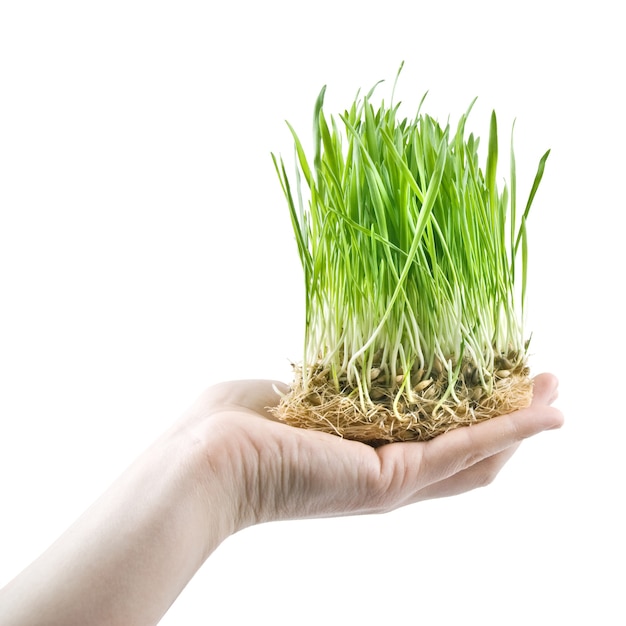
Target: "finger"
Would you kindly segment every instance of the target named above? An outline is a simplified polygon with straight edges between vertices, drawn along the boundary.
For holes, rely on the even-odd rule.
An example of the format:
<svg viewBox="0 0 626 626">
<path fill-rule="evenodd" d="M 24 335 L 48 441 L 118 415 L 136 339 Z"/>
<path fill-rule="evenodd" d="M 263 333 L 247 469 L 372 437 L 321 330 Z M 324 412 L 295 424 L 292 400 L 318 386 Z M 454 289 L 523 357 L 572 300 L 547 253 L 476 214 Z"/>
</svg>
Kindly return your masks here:
<svg viewBox="0 0 626 626">
<path fill-rule="evenodd" d="M 460 472 L 441 481 L 432 484 L 421 490 L 411 498 L 404 503 L 409 504 L 428 499 L 446 497 L 457 495 L 491 484 L 501 470 L 518 448 L 519 443 L 497 454 L 487 458 Z"/>
<path fill-rule="evenodd" d="M 237 380 L 218 383 L 208 388 L 200 397 L 195 404 L 203 413 L 208 409 L 212 412 L 236 409 L 274 419 L 267 407 L 275 407 L 280 401 L 281 394 L 287 392 L 287 385 L 279 381 L 258 379 Z"/>
<path fill-rule="evenodd" d="M 533 380 L 533 394 L 532 405 L 545 404 L 550 405 L 558 398 L 558 380 L 554 375 L 547 373 L 543 373 L 536 376 Z"/>
<path fill-rule="evenodd" d="M 233 401 L 237 406 L 271 419 L 275 419 L 268 408 L 277 406 L 281 398 L 288 390 L 287 385 L 282 382 L 274 380 L 244 380 L 235 383 L 236 391 L 234 395 Z"/>
<path fill-rule="evenodd" d="M 547 405 L 536 403 L 527 408 L 474 425 L 457 429 L 439 436 L 428 442 L 421 453 L 424 470 L 429 474 L 424 477 L 427 485 L 438 482 L 468 468 L 485 459 L 501 452 L 527 438 L 546 430 L 561 427 L 563 420 L 562 414 L 556 409 Z"/>
<path fill-rule="evenodd" d="M 467 468 L 449 477 L 430 485 L 419 492 L 413 501 L 418 501 L 438 497 L 445 497 L 460 494 L 491 483 L 505 464 L 512 456 L 519 446 L 519 442 L 505 450 L 482 460 Z M 558 396 L 558 379 L 551 374 L 539 374 L 534 381 L 532 406 L 550 405 Z"/>
</svg>

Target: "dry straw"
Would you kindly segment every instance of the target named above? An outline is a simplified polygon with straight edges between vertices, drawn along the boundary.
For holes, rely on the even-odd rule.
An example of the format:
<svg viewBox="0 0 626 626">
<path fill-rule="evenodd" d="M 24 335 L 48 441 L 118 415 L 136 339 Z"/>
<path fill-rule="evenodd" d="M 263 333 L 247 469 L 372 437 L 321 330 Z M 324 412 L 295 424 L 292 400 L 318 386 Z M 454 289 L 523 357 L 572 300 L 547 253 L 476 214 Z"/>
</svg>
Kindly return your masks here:
<svg viewBox="0 0 626 626">
<path fill-rule="evenodd" d="M 393 104 L 394 85 L 389 106 L 372 104 L 375 87 L 362 98 L 359 94 L 343 114 L 327 118 L 323 109 L 324 87 L 314 107 L 314 155 L 310 161 L 295 130 L 289 125 L 295 145 L 295 189 L 282 160 L 272 155 L 288 205 L 304 275 L 306 299 L 305 342 L 302 362 L 295 367 L 294 381 L 274 412 L 291 425 L 328 432 L 375 445 L 390 441 L 427 440 L 453 428 L 478 422 L 528 405 L 532 392 L 523 319 L 527 276 L 526 221 L 550 151 L 543 154 L 524 210 L 517 210 L 515 160 L 511 133 L 510 186 L 497 187 L 498 137 L 496 115 L 492 112 L 485 168 L 479 166 L 479 138 L 465 132 L 471 105 L 453 131 L 422 112 L 423 97 L 414 119 L 399 116 L 400 104 Z"/>
</svg>

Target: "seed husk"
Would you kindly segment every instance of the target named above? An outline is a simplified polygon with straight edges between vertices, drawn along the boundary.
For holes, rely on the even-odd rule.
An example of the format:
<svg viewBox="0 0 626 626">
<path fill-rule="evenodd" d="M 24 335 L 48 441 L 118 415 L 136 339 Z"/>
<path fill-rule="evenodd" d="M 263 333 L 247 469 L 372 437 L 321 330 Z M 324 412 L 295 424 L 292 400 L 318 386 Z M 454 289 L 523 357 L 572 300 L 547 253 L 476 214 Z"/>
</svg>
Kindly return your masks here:
<svg viewBox="0 0 626 626">
<path fill-rule="evenodd" d="M 415 392 L 420 392 L 424 390 L 430 386 L 433 382 L 433 378 L 428 378 L 430 379 L 423 380 L 414 387 Z"/>
</svg>

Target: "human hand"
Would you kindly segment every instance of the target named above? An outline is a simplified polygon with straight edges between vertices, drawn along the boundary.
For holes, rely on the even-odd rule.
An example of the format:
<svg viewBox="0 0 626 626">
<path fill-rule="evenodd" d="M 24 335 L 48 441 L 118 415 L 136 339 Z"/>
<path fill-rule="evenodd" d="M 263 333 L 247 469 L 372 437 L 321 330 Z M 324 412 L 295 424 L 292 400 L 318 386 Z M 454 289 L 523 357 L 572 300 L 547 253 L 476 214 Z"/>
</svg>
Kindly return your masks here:
<svg viewBox="0 0 626 626">
<path fill-rule="evenodd" d="M 329 434 L 294 428 L 273 419 L 266 409 L 278 400 L 272 381 L 253 380 L 222 383 L 208 389 L 186 415 L 149 447 L 119 478 L 47 551 L 0 591 L 0 610 L 6 623 L 15 626 L 94 624 L 155 624 L 220 541 L 244 527 L 265 521 L 382 512 L 427 499 L 457 494 L 490 483 L 523 440 L 542 431 L 560 427 L 563 421 L 560 412 L 550 406 L 557 396 L 557 380 L 546 373 L 535 378 L 533 404 L 527 409 L 443 434 L 426 443 L 392 443 L 376 448 Z"/>
<path fill-rule="evenodd" d="M 192 410 L 191 419 L 216 446 L 221 476 L 227 476 L 239 497 L 235 510 L 241 513 L 235 524 L 236 529 L 264 521 L 385 512 L 422 500 L 459 494 L 490 483 L 513 454 L 522 440 L 546 430 L 558 428 L 564 423 L 561 413 L 551 405 L 557 396 L 557 379 L 548 373 L 535 377 L 533 401 L 530 407 L 468 427 L 456 429 L 427 442 L 390 443 L 377 448 L 324 433 L 295 428 L 276 421 L 265 409 L 278 401 L 273 381 L 253 380 L 221 383 L 206 391 Z"/>
</svg>

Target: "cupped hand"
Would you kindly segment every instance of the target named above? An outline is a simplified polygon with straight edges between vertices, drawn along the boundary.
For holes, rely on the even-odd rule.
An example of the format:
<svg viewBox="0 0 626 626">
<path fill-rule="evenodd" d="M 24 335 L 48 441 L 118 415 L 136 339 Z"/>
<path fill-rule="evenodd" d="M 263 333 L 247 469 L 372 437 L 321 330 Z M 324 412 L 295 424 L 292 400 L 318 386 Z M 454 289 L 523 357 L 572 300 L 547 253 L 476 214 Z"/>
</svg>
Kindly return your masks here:
<svg viewBox="0 0 626 626">
<path fill-rule="evenodd" d="M 536 377 L 532 405 L 526 409 L 444 434 L 426 443 L 392 443 L 376 448 L 329 434 L 298 429 L 272 419 L 265 408 L 278 402 L 273 382 L 258 380 L 223 383 L 209 388 L 186 414 L 148 448 L 119 478 L 48 550 L 0 591 L 0 612 L 7 624 L 36 626 L 58 624 L 156 624 L 207 557 L 225 538 L 248 525 L 272 520 L 382 512 L 426 499 L 457 494 L 491 482 L 523 439 L 562 425 L 561 413 L 550 406 L 556 397 L 557 381 L 551 374 Z"/>
<path fill-rule="evenodd" d="M 276 421 L 266 409 L 279 401 L 275 387 L 285 389 L 283 384 L 265 380 L 249 380 L 221 383 L 206 390 L 192 410 L 189 419 L 212 444 L 209 460 L 222 476 L 227 476 L 238 497 L 237 507 L 240 517 L 236 524 L 237 528 L 265 521 L 382 512 L 427 499 L 455 495 L 489 484 L 512 455 L 523 440 L 546 430 L 558 428 L 564 423 L 561 413 L 551 405 L 557 396 L 557 379 L 548 373 L 535 377 L 533 403 L 527 408 L 471 426 L 456 429 L 427 442 L 390 443 L 377 448 L 329 434 L 295 428 Z"/>
</svg>

